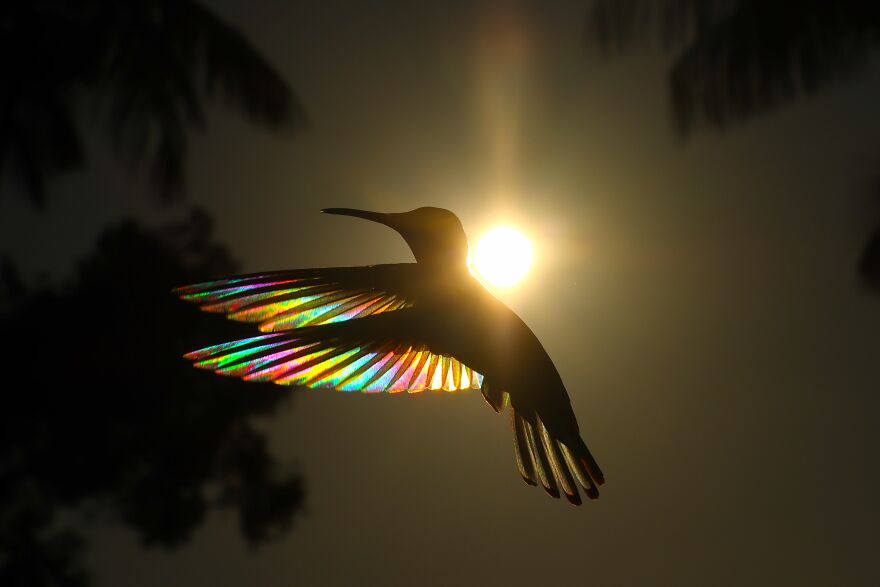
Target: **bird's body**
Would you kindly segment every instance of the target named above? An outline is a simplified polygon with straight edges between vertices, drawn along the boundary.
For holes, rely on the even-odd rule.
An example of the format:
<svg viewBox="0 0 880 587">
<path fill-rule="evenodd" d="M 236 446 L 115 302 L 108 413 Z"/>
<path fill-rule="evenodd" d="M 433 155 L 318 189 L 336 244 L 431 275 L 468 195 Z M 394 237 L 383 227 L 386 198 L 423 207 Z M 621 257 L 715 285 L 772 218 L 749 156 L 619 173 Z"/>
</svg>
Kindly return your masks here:
<svg viewBox="0 0 880 587">
<path fill-rule="evenodd" d="M 324 212 L 360 217 L 386 224 L 402 234 L 416 257 L 416 263 L 289 271 L 248 275 L 176 289 L 184 299 L 201 302 L 204 310 L 227 313 L 231 319 L 258 323 L 263 336 L 217 345 L 186 355 L 200 367 L 249 380 L 363 391 L 403 391 L 480 389 L 488 403 L 500 413 L 507 396 L 511 409 L 517 459 L 521 475 L 530 485 L 540 482 L 550 494 L 559 497 L 559 486 L 572 503 L 581 503 L 575 484 L 580 484 L 591 499 L 599 496 L 596 486 L 605 480 L 581 437 L 567 392 L 549 355 L 525 323 L 469 273 L 467 266 L 467 239 L 458 219 L 449 210 L 421 208 L 408 213 L 384 214 L 345 209 L 329 209 Z"/>
</svg>

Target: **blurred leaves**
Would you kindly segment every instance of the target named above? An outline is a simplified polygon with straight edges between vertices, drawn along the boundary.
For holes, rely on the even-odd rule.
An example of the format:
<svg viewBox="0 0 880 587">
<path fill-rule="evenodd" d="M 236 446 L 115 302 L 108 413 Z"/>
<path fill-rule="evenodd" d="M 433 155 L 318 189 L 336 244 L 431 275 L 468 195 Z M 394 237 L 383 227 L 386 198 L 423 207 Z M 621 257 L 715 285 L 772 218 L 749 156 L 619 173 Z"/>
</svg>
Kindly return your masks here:
<svg viewBox="0 0 880 587">
<path fill-rule="evenodd" d="M 864 248 L 859 263 L 859 274 L 862 280 L 863 285 L 876 293 L 880 294 L 880 222 L 878 222 L 874 231 L 868 242 Z M 879 219 L 880 217 L 880 197 L 880 178 L 875 183 L 875 214 Z"/>
<path fill-rule="evenodd" d="M 801 95 L 815 92 L 850 77 L 864 65 L 880 41 L 880 3 L 868 0 L 804 0 L 797 2 L 778 0 L 596 0 L 589 11 L 585 31 L 588 45 L 607 58 L 647 43 L 657 43 L 674 54 L 668 78 L 673 115 L 679 132 L 686 137 L 701 126 L 723 130 L 733 123 L 742 123 L 780 106 L 788 104 Z M 880 233 L 878 229 L 870 239 L 857 266 L 864 284 L 880 292 Z"/>
<path fill-rule="evenodd" d="M 77 563 L 83 540 L 72 528 L 57 528 L 57 513 L 64 510 L 89 511 L 128 524 L 147 545 L 174 547 L 186 541 L 214 508 L 237 509 L 242 536 L 255 546 L 288 530 L 306 495 L 302 479 L 295 471 L 283 471 L 269 453 L 265 436 L 253 425 L 254 417 L 272 414 L 291 393 L 275 386 L 252 385 L 196 370 L 180 357 L 183 352 L 253 332 L 221 319 L 212 320 L 170 294 L 171 287 L 234 272 L 236 267 L 227 250 L 211 240 L 211 218 L 195 210 L 186 221 L 155 232 L 128 221 L 104 232 L 94 252 L 80 264 L 76 277 L 63 288 L 29 290 L 8 262 L 1 267 L 0 329 L 7 344 L 4 410 L 0 411 L 0 585 L 83 584 L 85 576 Z"/>
<path fill-rule="evenodd" d="M 197 209 L 184 221 L 156 232 L 129 220 L 103 233 L 94 252 L 80 264 L 76 277 L 61 288 L 29 288 L 11 262 L 0 259 L 0 326 L 5 338 L 4 365 L 15 370 L 5 381 L 6 402 L 0 414 L 0 585 L 86 585 L 89 577 L 79 563 L 85 542 L 74 527 L 62 528 L 58 514 L 65 511 L 104 515 L 131 527 L 145 544 L 172 548 L 186 541 L 213 508 L 237 509 L 242 536 L 253 547 L 288 530 L 305 497 L 303 479 L 294 471 L 283 471 L 269 453 L 264 435 L 254 427 L 253 417 L 271 414 L 289 394 L 270 386 L 250 386 L 194 370 L 180 358 L 188 350 L 251 332 L 220 320 L 210 321 L 169 294 L 171 287 L 235 272 L 236 266 L 226 248 L 212 240 L 211 218 Z M 108 138 L 115 154 L 134 171 L 146 166 L 156 195 L 165 202 L 183 193 L 189 134 L 205 125 L 205 106 L 210 99 L 226 102 L 253 123 L 272 129 L 294 131 L 305 125 L 304 109 L 285 81 L 241 33 L 193 0 L 31 0 L 16 0 L 0 4 L 0 179 L 16 182 L 34 205 L 45 204 L 48 179 L 86 165 L 85 129 L 95 124 Z"/>
<path fill-rule="evenodd" d="M 587 43 L 606 56 L 619 54 L 642 43 L 656 42 L 674 54 L 669 76 L 671 102 L 679 130 L 686 135 L 696 128 L 706 125 L 722 129 L 732 122 L 742 122 L 790 101 L 801 94 L 814 92 L 850 75 L 866 62 L 870 51 L 880 39 L 880 4 L 861 0 L 804 0 L 798 3 L 779 0 L 597 0 L 589 13 L 586 29 Z"/>
<path fill-rule="evenodd" d="M 125 2 L 106 0 L 16 0 L 0 4 L 0 63 L 4 77 L 0 89 L 0 174 L 19 183 L 31 201 L 42 206 L 46 197 L 46 179 L 82 167 L 86 158 L 80 125 L 95 123 L 95 113 L 100 125 L 105 126 L 115 153 L 134 169 L 145 162 L 156 194 L 165 201 L 181 194 L 185 184 L 185 169 L 189 133 L 204 126 L 206 100 L 218 98 L 235 108 L 249 120 L 266 128 L 296 130 L 307 121 L 301 103 L 279 73 L 262 57 L 242 34 L 193 0 L 133 0 Z"/>
</svg>

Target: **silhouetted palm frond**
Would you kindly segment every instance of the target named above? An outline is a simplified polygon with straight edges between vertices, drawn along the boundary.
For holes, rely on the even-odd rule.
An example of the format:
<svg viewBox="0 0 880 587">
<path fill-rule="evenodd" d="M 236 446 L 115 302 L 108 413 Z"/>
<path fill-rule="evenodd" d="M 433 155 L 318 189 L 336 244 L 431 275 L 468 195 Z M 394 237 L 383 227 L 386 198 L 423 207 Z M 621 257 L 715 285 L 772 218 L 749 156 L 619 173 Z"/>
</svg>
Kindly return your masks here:
<svg viewBox="0 0 880 587">
<path fill-rule="evenodd" d="M 864 249 L 860 260 L 859 271 L 864 284 L 868 287 L 880 292 L 880 228 L 872 236 Z"/>
<path fill-rule="evenodd" d="M 880 221 L 875 226 L 874 230 L 868 239 L 860 257 L 858 265 L 859 277 L 863 286 L 877 293 L 880 293 Z M 875 202 L 874 213 L 880 212 L 880 177 L 875 180 L 874 198 Z"/>
<path fill-rule="evenodd" d="M 217 97 L 232 106 L 249 120 L 268 128 L 294 130 L 304 126 L 306 118 L 301 104 L 281 75 L 257 52 L 244 35 L 193 0 L 136 0 L 132 2 L 40 0 L 29 2 L 19 0 L 0 7 L 0 61 L 5 75 L 0 95 L 0 172 L 17 180 L 34 203 L 43 204 L 46 178 L 77 168 L 85 162 L 79 126 L 83 99 L 96 98 L 116 152 L 135 168 L 146 162 L 156 193 L 164 200 L 180 194 L 184 187 L 188 137 L 193 130 L 204 126 L 204 102 Z"/>
<path fill-rule="evenodd" d="M 605 57 L 620 54 L 644 42 L 657 42 L 676 53 L 669 75 L 670 97 L 678 130 L 686 138 L 696 127 L 705 126 L 722 129 L 734 122 L 743 122 L 791 101 L 802 94 L 814 92 L 850 76 L 866 62 L 871 51 L 880 41 L 880 3 L 860 0 L 804 0 L 798 3 L 779 0 L 597 0 L 589 12 L 585 30 L 587 43 Z M 864 284 L 880 291 L 880 231 L 868 241 L 859 263 L 859 274 Z"/>
<path fill-rule="evenodd" d="M 588 42 L 607 56 L 630 48 L 640 42 L 659 40 L 670 50 L 677 50 L 669 79 L 672 105 L 679 129 L 686 135 L 695 127 L 705 125 L 722 128 L 732 121 L 744 121 L 804 93 L 812 92 L 848 76 L 866 61 L 870 48 L 880 40 L 880 4 L 855 0 L 806 0 L 798 3 L 772 0 L 600 0 L 593 7 L 588 17 L 586 30 Z"/>
</svg>

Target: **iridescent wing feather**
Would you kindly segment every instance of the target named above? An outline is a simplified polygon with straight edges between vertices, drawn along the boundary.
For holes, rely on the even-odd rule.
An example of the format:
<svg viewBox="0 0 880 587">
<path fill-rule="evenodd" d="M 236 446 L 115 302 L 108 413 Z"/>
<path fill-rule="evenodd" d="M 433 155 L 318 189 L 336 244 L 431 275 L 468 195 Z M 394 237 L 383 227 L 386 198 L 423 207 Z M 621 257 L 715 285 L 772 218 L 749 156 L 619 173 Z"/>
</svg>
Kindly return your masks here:
<svg viewBox="0 0 880 587">
<path fill-rule="evenodd" d="M 230 320 L 256 323 L 261 332 L 276 332 L 355 319 L 396 310 L 412 305 L 412 284 L 416 282 L 418 269 L 414 263 L 352 267 L 308 269 L 250 274 L 177 288 L 173 291 L 184 300 L 197 303 L 206 312 L 225 313 Z"/>
<path fill-rule="evenodd" d="M 197 367 L 250 381 L 266 381 L 278 384 L 363 392 L 415 393 L 427 390 L 457 391 L 480 388 L 484 377 L 456 359 L 434 351 L 424 342 L 413 338 L 416 309 L 407 309 L 391 313 L 374 315 L 352 321 L 334 322 L 282 332 L 272 333 L 194 351 L 186 355 Z"/>
</svg>

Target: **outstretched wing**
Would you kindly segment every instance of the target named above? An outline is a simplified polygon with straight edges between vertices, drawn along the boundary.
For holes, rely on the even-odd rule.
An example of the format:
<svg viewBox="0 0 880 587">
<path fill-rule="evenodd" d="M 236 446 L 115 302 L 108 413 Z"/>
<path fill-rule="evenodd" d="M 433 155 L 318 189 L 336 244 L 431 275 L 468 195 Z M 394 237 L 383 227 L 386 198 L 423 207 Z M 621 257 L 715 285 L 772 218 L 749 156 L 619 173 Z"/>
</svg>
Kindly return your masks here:
<svg viewBox="0 0 880 587">
<path fill-rule="evenodd" d="M 356 320 L 337 322 L 264 335 L 209 347 L 184 355 L 199 368 L 209 369 L 221 375 L 234 376 L 250 381 L 269 381 L 277 384 L 336 389 L 342 391 L 413 393 L 429 390 L 453 391 L 480 388 L 484 377 L 454 358 L 435 351 L 419 335 L 418 312 L 414 307 L 396 312 L 370 316 Z"/>
<path fill-rule="evenodd" d="M 261 332 L 276 332 L 317 325 L 334 323 L 392 311 L 411 306 L 414 298 L 412 284 L 416 283 L 418 268 L 416 263 L 404 263 L 361 267 L 318 268 L 249 274 L 177 288 L 173 291 L 184 300 L 200 304 L 201 309 L 208 312 L 225 313 L 230 320 L 256 323 Z"/>
</svg>

